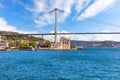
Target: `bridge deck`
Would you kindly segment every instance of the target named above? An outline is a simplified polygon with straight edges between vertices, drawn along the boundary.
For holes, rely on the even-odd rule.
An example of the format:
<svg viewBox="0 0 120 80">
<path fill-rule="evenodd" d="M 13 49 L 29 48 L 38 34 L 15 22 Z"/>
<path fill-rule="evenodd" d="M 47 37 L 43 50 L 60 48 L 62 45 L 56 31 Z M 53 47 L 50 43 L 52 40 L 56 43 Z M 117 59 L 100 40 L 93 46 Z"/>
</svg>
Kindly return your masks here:
<svg viewBox="0 0 120 80">
<path fill-rule="evenodd" d="M 90 35 L 91 34 L 120 34 L 120 32 L 81 32 L 79 33 L 57 33 L 57 35 L 73 35 L 74 34 L 79 35 L 80 34 L 81 35 L 86 34 Z M 55 35 L 55 33 L 34 33 L 32 34 L 0 34 L 2 36 L 20 36 L 25 35 L 23 36 L 34 35 Z"/>
</svg>

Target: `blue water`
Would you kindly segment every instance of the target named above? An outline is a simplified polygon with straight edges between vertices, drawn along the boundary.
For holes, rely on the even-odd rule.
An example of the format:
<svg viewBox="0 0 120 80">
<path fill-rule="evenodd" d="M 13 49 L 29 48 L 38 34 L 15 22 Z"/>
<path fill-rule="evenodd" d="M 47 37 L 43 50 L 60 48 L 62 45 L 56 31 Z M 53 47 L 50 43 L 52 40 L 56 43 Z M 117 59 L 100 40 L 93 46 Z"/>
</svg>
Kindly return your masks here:
<svg viewBox="0 0 120 80">
<path fill-rule="evenodd" d="M 88 48 L 90 49 L 78 50 L 65 50 L 61 51 L 57 50 L 56 51 L 52 50 L 48 50 L 30 51 L 6 51 L 0 52 L 0 80 L 120 80 L 120 49 L 116 48 L 109 48 L 111 49 L 105 48 Z"/>
</svg>

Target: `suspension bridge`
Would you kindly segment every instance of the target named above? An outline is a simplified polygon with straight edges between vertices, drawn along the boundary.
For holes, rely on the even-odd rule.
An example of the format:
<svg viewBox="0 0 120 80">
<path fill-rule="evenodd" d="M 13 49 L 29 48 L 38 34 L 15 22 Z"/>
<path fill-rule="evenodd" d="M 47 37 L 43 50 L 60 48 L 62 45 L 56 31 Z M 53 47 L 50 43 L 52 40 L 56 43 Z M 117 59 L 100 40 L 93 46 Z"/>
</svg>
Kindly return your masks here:
<svg viewBox="0 0 120 80">
<path fill-rule="evenodd" d="M 57 41 L 56 42 L 57 38 L 57 35 L 83 35 L 88 34 L 86 35 L 99 34 L 120 34 L 120 32 L 77 32 L 63 33 L 58 33 L 57 30 L 57 13 L 59 12 L 64 13 L 64 10 L 63 10 L 56 8 L 52 10 L 49 12 L 49 14 L 53 12 L 55 12 L 55 26 L 54 33 L 39 33 L 25 34 L 22 33 L 18 34 L 1 34 L 0 32 L 0 36 L 35 36 L 36 34 L 36 36 L 40 35 L 41 36 L 50 35 L 54 35 L 55 37 L 54 36 L 55 40 L 55 44 Z M 101 24 L 109 25 L 110 26 L 120 26 L 120 25 L 112 24 L 104 22 L 92 20 L 90 20 Z"/>
<path fill-rule="evenodd" d="M 33 35 L 31 36 L 38 35 L 42 36 L 49 35 L 75 35 L 73 34 L 78 35 L 83 35 L 88 34 L 86 35 L 97 34 L 120 34 L 120 32 L 79 32 L 75 33 L 40 33 L 26 34 L 0 34 L 2 36 L 29 36 Z"/>
</svg>

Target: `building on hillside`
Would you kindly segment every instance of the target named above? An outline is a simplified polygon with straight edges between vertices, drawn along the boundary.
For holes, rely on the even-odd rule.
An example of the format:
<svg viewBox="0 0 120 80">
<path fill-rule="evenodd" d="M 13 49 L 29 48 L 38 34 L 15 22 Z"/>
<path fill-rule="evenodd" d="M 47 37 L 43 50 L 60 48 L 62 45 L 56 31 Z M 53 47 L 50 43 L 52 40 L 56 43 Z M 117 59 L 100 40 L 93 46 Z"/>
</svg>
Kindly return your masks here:
<svg viewBox="0 0 120 80">
<path fill-rule="evenodd" d="M 51 49 L 55 49 L 64 50 L 69 50 L 71 46 L 70 41 L 71 40 L 64 37 L 63 37 L 59 39 L 61 40 L 60 41 L 56 43 L 52 43 L 51 45 Z"/>
<path fill-rule="evenodd" d="M 0 48 L 2 49 L 3 48 L 4 49 L 10 46 L 8 44 L 6 41 L 0 41 Z"/>
<path fill-rule="evenodd" d="M 37 48 L 45 47 L 45 41 L 43 40 L 39 40 L 41 41 L 37 41 L 36 44 Z"/>
<path fill-rule="evenodd" d="M 0 36 L 0 50 L 4 50 L 9 46 L 7 42 L 2 40 L 1 39 L 1 34 Z"/>
</svg>

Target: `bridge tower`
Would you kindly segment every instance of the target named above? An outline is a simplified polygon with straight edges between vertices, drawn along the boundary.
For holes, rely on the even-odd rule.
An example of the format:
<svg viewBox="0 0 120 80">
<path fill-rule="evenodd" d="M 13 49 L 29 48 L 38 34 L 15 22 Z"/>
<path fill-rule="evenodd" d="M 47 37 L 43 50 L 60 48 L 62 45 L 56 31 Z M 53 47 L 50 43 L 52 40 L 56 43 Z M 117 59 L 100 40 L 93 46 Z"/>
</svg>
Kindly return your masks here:
<svg viewBox="0 0 120 80">
<path fill-rule="evenodd" d="M 57 42 L 57 13 L 58 11 L 62 13 L 64 13 L 64 10 L 61 10 L 57 8 L 54 9 L 49 12 L 50 15 L 50 13 L 55 12 L 55 33 L 54 31 L 55 39 L 55 45 Z"/>
</svg>

